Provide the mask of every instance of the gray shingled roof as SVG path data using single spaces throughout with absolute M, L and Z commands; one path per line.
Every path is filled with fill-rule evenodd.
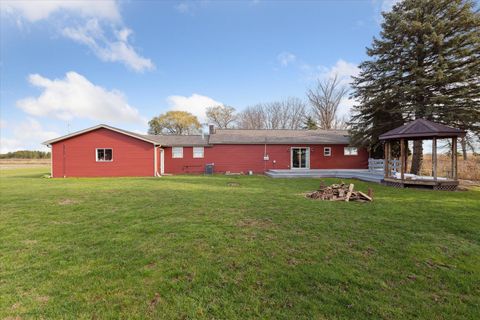
M 88 132 L 102 128 L 108 129 L 128 135 L 145 141 L 163 146 L 205 146 L 213 144 L 310 144 L 349 144 L 349 139 L 348 132 L 341 130 L 257 130 L 231 129 L 217 129 L 215 133 L 211 135 L 157 135 L 141 134 L 125 130 L 102 124 L 43 142 L 43 144 L 47 145 Z
M 203 137 L 200 135 L 144 135 L 147 139 L 153 140 L 157 143 L 163 146 L 204 146 L 208 145 L 208 134 Z
M 258 130 L 236 129 L 217 129 L 215 133 L 210 136 L 209 143 L 212 144 L 294 144 L 349 144 L 350 141 L 348 132 L 344 130 Z
M 450 127 L 424 119 L 418 119 L 413 121 L 389 131 L 379 136 L 380 140 L 398 139 L 405 138 L 422 138 L 445 137 L 457 137 L 465 135 L 465 131 L 458 129 Z
M 141 139 L 150 141 L 154 142 L 163 146 L 203 146 L 208 145 L 208 135 L 204 135 L 204 137 L 201 135 L 161 135 L 141 134 L 117 128 L 114 129 L 125 133 L 132 136 L 135 136 Z M 114 128 L 109 126 L 107 127 Z

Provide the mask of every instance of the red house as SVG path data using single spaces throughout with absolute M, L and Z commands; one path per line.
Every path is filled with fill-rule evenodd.
M 366 150 L 349 146 L 349 137 L 346 131 L 334 130 L 269 130 L 215 129 L 211 125 L 209 135 L 142 135 L 102 124 L 45 142 L 52 150 L 52 164 L 51 173 L 52 177 L 140 176 L 157 176 L 165 174 L 204 173 L 207 164 L 213 164 L 214 172 L 261 173 L 273 169 L 366 169 L 368 165 L 368 154 Z

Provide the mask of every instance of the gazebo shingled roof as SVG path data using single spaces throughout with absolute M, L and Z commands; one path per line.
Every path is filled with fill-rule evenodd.
M 465 136 L 466 132 L 462 130 L 457 129 L 423 119 L 418 119 L 380 135 L 379 139 L 384 141 L 384 182 L 388 185 L 403 187 L 408 186 L 426 186 L 431 187 L 435 190 L 455 190 L 459 183 L 457 175 L 457 141 L 458 137 Z M 408 140 L 428 140 L 432 139 L 432 175 L 423 177 L 421 176 L 406 174 L 408 162 Z M 437 178 L 437 139 L 451 139 L 451 170 L 446 177 Z M 400 168 L 399 177 L 396 169 L 392 170 L 392 142 L 399 141 L 400 149 L 399 166 Z
M 446 137 L 460 137 L 466 135 L 465 131 L 429 121 L 424 119 L 418 119 L 404 125 L 389 131 L 379 136 L 379 140 L 389 140 L 394 139 L 409 138 L 413 140 L 418 139 L 425 139 L 437 137 L 437 138 Z

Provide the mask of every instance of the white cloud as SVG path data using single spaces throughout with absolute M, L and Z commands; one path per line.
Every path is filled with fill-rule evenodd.
M 381 10 L 384 11 L 390 11 L 393 7 L 396 4 L 402 0 L 384 0 L 382 1 L 381 2 Z
M 383 23 L 383 19 L 382 12 L 388 12 L 392 10 L 393 6 L 401 1 L 402 0 L 372 0 L 371 2 L 374 12 L 374 20 L 379 24 Z
M 117 4 L 115 0 L 89 1 L 80 1 L 76 0 L 64 1 L 55 1 L 51 0 L 47 1 L 38 0 L 34 1 L 30 0 L 26 1 L 20 0 L 2 0 L 0 3 L 0 10 L 8 14 L 18 14 L 30 22 L 35 22 L 49 18 L 51 15 L 60 11 L 65 11 L 85 17 L 95 17 L 112 21 L 117 22 L 121 20 L 121 16 Z
M 277 56 L 277 60 L 280 64 L 282 67 L 286 67 L 290 64 L 296 61 L 296 57 L 293 53 L 287 52 L 282 52 Z
M 15 17 L 18 26 L 23 26 L 22 19 L 32 23 L 44 20 L 52 22 L 59 29 L 59 33 L 64 36 L 86 46 L 100 59 L 107 62 L 118 62 L 122 63 L 132 70 L 138 72 L 153 70 L 155 66 L 151 60 L 140 55 L 129 41 L 132 30 L 123 25 L 118 2 L 113 0 L 89 1 L 82 0 L 60 1 L 47 0 L 29 1 L 0 1 L 0 9 L 3 14 Z
M 132 34 L 132 29 L 124 28 L 118 30 L 114 30 L 115 39 L 107 38 L 97 19 L 90 19 L 84 26 L 75 28 L 69 27 L 63 29 L 62 34 L 66 37 L 71 39 L 77 42 L 88 46 L 92 51 L 98 57 L 103 61 L 116 62 L 121 62 L 131 69 L 138 72 L 155 69 L 155 67 L 151 60 L 143 57 L 138 54 L 128 41 L 129 36 Z
M 57 79 L 51 80 L 35 73 L 29 76 L 29 82 L 34 86 L 42 88 L 42 93 L 37 97 L 28 97 L 17 101 L 17 106 L 28 114 L 36 116 L 42 116 L 66 120 L 70 120 L 76 118 L 81 118 L 107 122 L 138 123 L 145 124 L 145 119 L 140 116 L 138 110 L 129 105 L 124 94 L 116 90 L 109 91 L 92 83 L 82 75 L 72 71 L 67 73 L 65 79 Z
M 357 76 L 360 70 L 356 64 L 348 62 L 340 58 L 333 66 L 329 67 L 322 65 L 318 65 L 314 66 L 307 64 L 302 64 L 301 68 L 305 75 L 308 80 L 325 79 L 330 79 L 337 76 L 341 84 L 346 85 L 350 84 L 352 80 L 351 76 Z
M 206 122 L 206 117 L 205 112 L 207 108 L 212 106 L 223 105 L 221 102 L 216 101 L 212 98 L 194 93 L 190 97 L 174 95 L 167 98 L 167 101 L 170 106 L 172 110 L 181 111 L 187 111 L 197 116 L 200 122 Z
M 186 2 L 182 2 L 175 6 L 175 9 L 179 12 L 184 14 L 191 13 L 192 8 L 191 4 L 190 4 Z
M 357 102 L 355 99 L 350 99 L 349 97 L 345 97 L 340 101 L 338 111 L 338 115 L 341 117 L 345 116 L 349 116 L 353 107 Z
M 0 153 L 10 152 L 20 150 L 40 150 L 47 151 L 49 148 L 40 144 L 44 141 L 60 136 L 57 132 L 45 130 L 37 120 L 29 118 L 25 121 L 11 126 L 13 129 L 11 138 L 5 138 L 3 134 L 0 140 Z
M 357 76 L 358 75 L 360 71 L 359 67 L 355 64 L 353 63 L 347 62 L 341 59 L 339 59 L 336 63 L 335 65 L 328 69 L 326 73 L 325 72 L 325 77 L 330 78 L 336 77 L 335 76 L 335 75 L 342 81 L 348 83 L 351 81 L 351 77 L 353 76 Z

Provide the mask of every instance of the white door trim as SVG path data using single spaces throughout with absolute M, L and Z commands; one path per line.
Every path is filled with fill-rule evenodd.
M 160 174 L 163 175 L 164 175 L 165 171 L 164 173 L 164 149 L 162 148 L 160 148 Z
M 310 169 L 310 147 L 291 147 L 290 154 L 290 168 L 295 170 L 304 169 Z M 294 168 L 293 165 L 293 149 L 306 149 L 306 153 L 305 166 L 304 168 Z

